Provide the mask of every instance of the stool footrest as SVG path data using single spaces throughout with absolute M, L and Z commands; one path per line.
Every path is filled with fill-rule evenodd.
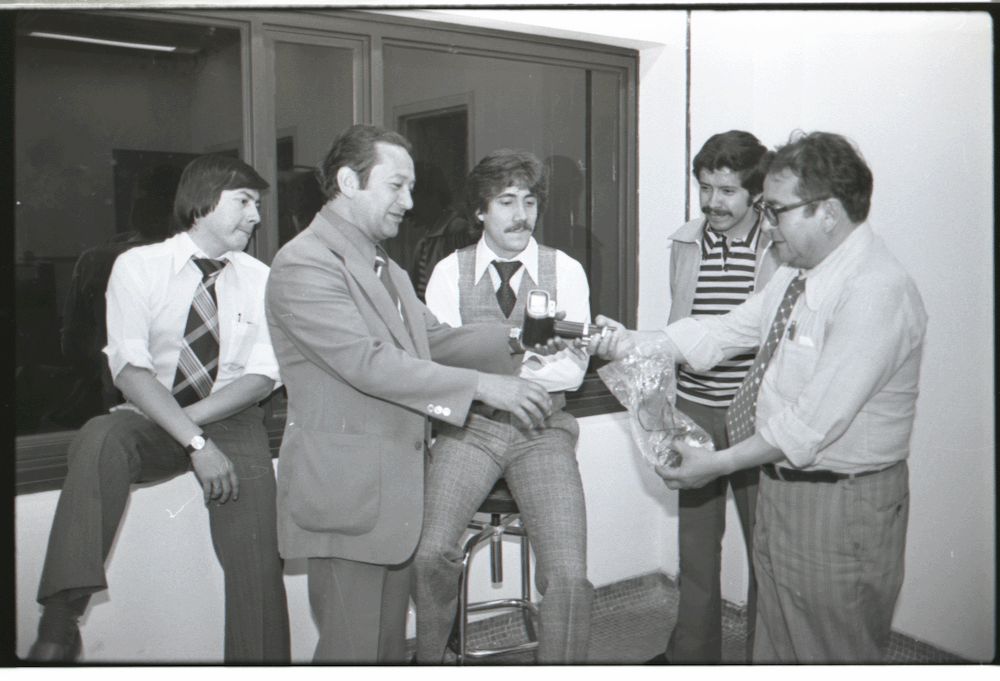
M 537 640 L 512 646 L 487 650 L 467 649 L 465 655 L 470 658 L 477 659 L 512 653 L 532 651 L 537 650 L 538 644 Z
M 520 608 L 528 611 L 537 617 L 539 607 L 532 602 L 521 599 L 498 599 L 495 600 L 471 603 L 466 608 L 468 612 L 479 612 L 505 608 Z

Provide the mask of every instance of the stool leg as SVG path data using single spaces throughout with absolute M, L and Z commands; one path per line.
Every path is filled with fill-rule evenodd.
M 466 656 L 467 646 L 467 628 L 468 606 L 469 591 L 468 584 L 468 575 L 470 552 L 467 552 L 464 558 L 462 571 L 460 575 L 460 581 L 458 605 L 457 612 L 458 634 L 458 639 L 456 655 L 458 665 L 464 665 Z
M 502 551 L 502 534 L 498 532 L 492 535 L 490 547 L 491 565 L 491 579 L 493 584 L 500 584 L 503 580 Z M 500 515 L 493 514 L 491 520 L 491 526 L 500 527 Z
M 525 536 L 521 538 L 521 585 L 522 599 L 531 602 L 530 556 L 529 538 Z M 522 610 L 529 641 L 537 641 L 537 634 L 534 624 L 534 619 L 529 611 Z

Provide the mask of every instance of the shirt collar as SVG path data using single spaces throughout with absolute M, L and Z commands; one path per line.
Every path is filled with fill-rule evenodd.
M 207 257 L 195 243 L 185 230 L 170 238 L 173 248 L 173 271 L 175 275 L 179 273 L 184 266 L 191 260 L 192 256 L 205 258 Z
M 486 243 L 485 237 L 481 237 L 477 245 L 476 253 L 475 276 L 474 280 L 477 285 L 493 260 L 508 261 L 506 258 L 502 258 L 494 253 Z M 538 282 L 538 247 L 537 242 L 532 235 L 529 240 L 527 247 L 520 253 L 509 261 L 520 261 L 526 271 L 531 277 L 533 281 Z
M 172 242 L 173 249 L 173 269 L 175 276 L 193 257 L 201 259 L 211 259 L 219 261 L 224 261 L 233 262 L 235 258 L 235 252 L 231 251 L 224 253 L 216 258 L 209 258 L 191 238 L 187 230 L 179 233 L 167 240 L 168 244 Z
M 874 234 L 869 223 L 865 222 L 854 228 L 844 241 L 840 244 L 818 264 L 809 270 L 802 271 L 806 278 L 805 299 L 810 309 L 817 310 L 822 300 L 834 289 L 840 287 L 849 269 L 853 268 L 860 255 L 869 249 L 874 241 Z

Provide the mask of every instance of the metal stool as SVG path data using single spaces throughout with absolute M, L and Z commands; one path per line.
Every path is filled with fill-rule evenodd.
M 469 524 L 469 528 L 477 532 L 466 541 L 463 553 L 463 567 L 460 577 L 458 607 L 456 622 L 457 637 L 453 639 L 458 664 L 465 664 L 466 658 L 477 659 L 511 653 L 537 650 L 538 644 L 535 625 L 538 615 L 538 608 L 531 600 L 529 538 L 520 521 L 518 507 L 504 479 L 500 478 L 481 505 L 477 512 L 490 514 L 491 518 L 489 525 L 474 519 Z M 484 542 L 490 540 L 491 568 L 491 579 L 494 584 L 502 584 L 502 538 L 505 533 L 521 537 L 521 597 L 469 603 L 468 582 L 470 560 L 475 549 Z M 521 644 L 488 649 L 469 649 L 467 637 L 468 613 L 496 610 L 497 609 L 519 609 L 523 614 L 527 630 L 529 641 Z

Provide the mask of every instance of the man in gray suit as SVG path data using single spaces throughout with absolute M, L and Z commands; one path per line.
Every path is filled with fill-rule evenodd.
M 320 630 L 314 662 L 351 663 L 402 662 L 405 656 L 405 621 L 410 589 L 410 563 L 421 531 L 425 438 L 428 416 L 461 426 L 474 400 L 513 413 L 525 423 L 541 423 L 553 409 L 545 388 L 516 376 L 512 354 L 523 352 L 505 324 L 471 325 L 455 329 L 440 323 L 416 297 L 406 272 L 387 257 L 378 242 L 396 235 L 404 213 L 412 207 L 411 193 L 415 179 L 409 144 L 401 135 L 373 126 L 355 125 L 336 139 L 321 167 L 326 204 L 307 228 L 280 250 L 273 261 L 266 299 L 266 311 L 274 348 L 288 395 L 288 414 L 278 467 L 278 545 L 283 558 L 308 558 L 309 599 Z

